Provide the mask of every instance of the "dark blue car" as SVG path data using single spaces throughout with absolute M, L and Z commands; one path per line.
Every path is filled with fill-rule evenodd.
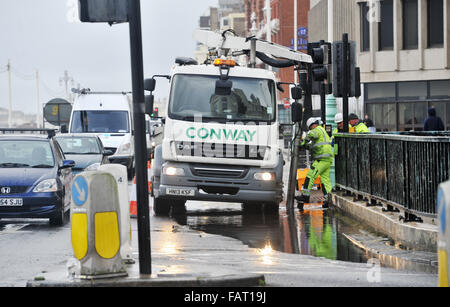
M 66 160 L 62 151 L 58 144 L 51 135 L 47 136 L 35 135 L 24 136 L 24 135 L 5 134 L 0 136 L 0 218 L 50 218 L 50 225 L 61 226 L 66 222 L 66 215 L 70 209 L 72 173 L 71 168 L 75 165 L 74 161 Z

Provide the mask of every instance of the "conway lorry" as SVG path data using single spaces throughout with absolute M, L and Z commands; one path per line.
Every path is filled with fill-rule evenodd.
M 291 51 L 283 47 L 259 41 L 252 44 L 244 39 L 217 34 L 202 30 L 197 35 L 198 40 L 210 46 L 218 44 L 218 55 L 209 62 L 200 65 L 194 60 L 187 58 L 178 58 L 170 76 L 170 90 L 166 113 L 164 136 L 163 143 L 155 148 L 151 172 L 153 207 L 157 215 L 169 214 L 169 210 L 185 210 L 185 201 L 191 200 L 243 203 L 244 209 L 263 207 L 266 212 L 278 212 L 279 203 L 283 200 L 283 156 L 278 143 L 279 135 L 279 125 L 277 115 L 277 81 L 274 73 L 268 70 L 237 65 L 230 55 L 231 49 L 248 51 L 255 55 L 257 51 L 272 46 L 271 55 L 282 55 L 295 63 L 311 62 L 307 55 Z M 225 49 L 228 56 L 219 55 Z

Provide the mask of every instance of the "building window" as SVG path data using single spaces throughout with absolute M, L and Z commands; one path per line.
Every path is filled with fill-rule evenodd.
M 372 120 L 377 131 L 392 131 L 396 130 L 396 103 L 371 103 L 366 105 L 366 112 Z
M 393 50 L 393 0 L 384 0 L 380 2 L 380 13 L 381 21 L 379 24 L 379 51 L 386 50 Z
M 428 28 L 428 48 L 436 48 L 443 47 L 444 37 L 443 31 L 444 29 L 444 13 L 443 0 L 428 0 L 427 6 Z
M 430 81 L 430 96 L 433 97 L 450 97 L 450 80 L 441 80 L 437 81 Z
M 360 15 L 361 23 L 361 51 L 363 52 L 370 51 L 370 24 L 368 19 L 369 7 L 367 3 L 363 2 L 364 3 L 359 3 L 361 16 Z
M 424 122 L 427 115 L 427 105 L 424 101 L 419 103 L 399 103 L 399 131 L 410 131 L 412 130 L 417 131 L 422 131 Z
M 427 97 L 427 82 L 425 81 L 415 81 L 413 82 L 402 82 L 398 83 L 398 93 L 399 99 L 426 99 Z
M 403 0 L 402 5 L 403 3 L 403 49 L 418 49 L 418 0 Z
M 447 103 L 446 106 L 446 125 L 447 130 L 450 130 L 450 103 Z
M 365 92 L 367 96 L 367 100 L 391 99 L 395 99 L 396 95 L 395 88 L 395 83 L 368 83 L 367 85 L 366 83 L 366 88 Z

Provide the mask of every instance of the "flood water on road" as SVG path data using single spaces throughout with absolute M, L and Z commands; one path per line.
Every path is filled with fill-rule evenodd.
M 305 210 L 301 213 L 296 210 L 294 214 L 288 215 L 284 208 L 280 208 L 280 215 L 267 215 L 261 212 L 243 213 L 240 204 L 220 204 L 200 202 L 187 202 L 187 215 L 176 218 L 177 222 L 183 225 L 187 225 L 191 228 L 209 233 L 231 237 L 241 241 L 252 248 L 276 250 L 282 252 L 309 255 L 337 260 L 366 263 L 368 259 L 363 251 L 351 243 L 343 234 L 360 233 L 361 225 L 356 224 L 332 209 L 322 210 L 320 205 L 309 207 L 305 206 Z

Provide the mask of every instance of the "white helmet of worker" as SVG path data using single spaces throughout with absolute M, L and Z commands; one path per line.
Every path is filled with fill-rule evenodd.
M 307 127 L 310 128 L 311 126 L 312 125 L 319 122 L 318 118 L 312 117 L 308 119 L 306 125 L 307 123 Z
M 343 122 L 343 114 L 341 113 L 337 113 L 335 117 L 335 123 L 337 124 Z

